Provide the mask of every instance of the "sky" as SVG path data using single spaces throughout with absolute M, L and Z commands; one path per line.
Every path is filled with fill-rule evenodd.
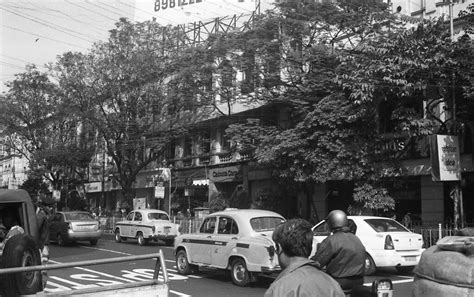
M 154 0 L 0 0 L 0 93 L 8 91 L 4 82 L 13 80 L 16 73 L 24 72 L 26 64 L 36 64 L 43 72 L 45 64 L 56 61 L 57 56 L 69 51 L 87 53 L 95 42 L 107 40 L 109 30 L 113 29 L 120 17 L 125 17 L 134 22 L 141 22 L 155 17 L 158 22 L 164 25 L 169 24 L 173 25 L 189 23 L 195 21 L 206 21 L 218 16 L 222 16 L 238 14 L 249 14 L 255 10 L 256 0 L 165 0 L 157 1 L 160 5 L 156 5 Z M 261 0 L 262 10 L 270 7 L 271 0 Z

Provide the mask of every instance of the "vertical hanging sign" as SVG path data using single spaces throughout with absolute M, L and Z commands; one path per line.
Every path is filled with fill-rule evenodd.
M 448 135 L 431 135 L 431 152 L 432 174 L 433 181 L 457 181 L 461 180 L 461 175 L 460 152 L 458 136 Z
M 165 196 L 165 187 L 164 187 L 162 182 L 158 182 L 156 186 L 155 185 L 154 197 L 158 199 L 163 199 Z

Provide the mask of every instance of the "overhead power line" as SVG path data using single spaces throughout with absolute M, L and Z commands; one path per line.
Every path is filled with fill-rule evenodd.
M 84 10 L 101 16 L 113 21 L 119 21 L 116 19 L 114 19 L 106 15 L 93 10 L 87 8 L 81 5 L 76 4 L 69 0 L 66 0 L 66 2 L 72 5 L 80 8 Z
M 86 22 L 75 17 L 69 14 L 67 14 L 60 10 L 40 6 L 30 1 L 29 3 L 35 8 L 18 7 L 18 9 L 22 9 L 33 10 L 37 12 L 42 13 L 46 15 L 58 18 L 58 17 L 67 20 L 72 20 L 79 24 L 86 25 L 94 31 L 93 33 L 98 34 L 96 35 L 102 36 L 103 34 L 103 28 L 101 27 L 97 27 L 94 23 L 88 22 Z M 49 12 L 54 12 L 52 13 L 47 13 Z
M 19 69 L 24 70 L 25 68 L 11 63 L 0 61 L 0 65 L 12 68 L 16 68 Z
M 11 26 L 5 25 L 1 25 L 3 26 L 12 30 L 13 30 L 21 32 L 37 37 L 39 37 L 56 42 L 72 46 L 83 49 L 83 50 L 87 50 L 88 49 L 84 47 L 79 45 L 70 43 L 56 39 L 51 38 L 47 36 L 34 33 L 25 30 L 19 29 Z
M 95 40 L 91 39 L 86 39 L 80 36 L 86 36 L 87 38 L 91 38 L 90 37 L 79 32 L 63 27 L 61 27 L 53 23 L 29 16 L 25 14 L 19 13 L 14 10 L 10 9 L 0 6 L 0 10 L 1 9 L 8 12 L 18 16 L 24 18 L 52 29 L 69 35 L 83 40 L 87 42 L 92 42 Z
M 4 54 L 0 54 L 0 56 L 3 56 L 9 59 L 11 59 L 26 63 L 32 63 L 32 62 L 17 58 L 9 56 Z

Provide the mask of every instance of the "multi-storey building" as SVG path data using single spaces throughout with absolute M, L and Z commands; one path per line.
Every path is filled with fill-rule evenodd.
M 195 129 L 175 140 L 169 148 L 167 155 L 162 157 L 160 163 L 152 164 L 138 175 L 135 185 L 138 197 L 147 199 L 150 205 L 156 205 L 166 210 L 174 206 L 181 209 L 203 206 L 219 193 L 228 199 L 238 195 L 245 198 L 242 204 L 247 207 L 253 206 L 258 207 L 266 203 L 283 211 L 286 216 L 296 215 L 307 218 L 323 218 L 329 210 L 337 208 L 346 209 L 352 200 L 353 183 L 345 181 L 333 181 L 322 184 L 315 184 L 311 195 L 301 192 L 281 193 L 273 180 L 269 171 L 258 167 L 253 161 L 252 152 L 239 151 L 225 136 L 224 130 L 231 123 L 247 117 L 258 118 L 258 114 L 264 111 L 266 115 L 271 114 L 271 119 L 267 116 L 261 118 L 286 126 L 290 120 L 283 107 L 269 105 L 237 112 L 230 112 L 230 116 L 211 119 L 196 125 Z M 403 176 L 387 181 L 387 187 L 396 201 L 396 212 L 398 219 L 409 211 L 425 223 L 444 223 L 452 218 L 453 203 L 449 193 L 449 186 L 445 183 L 432 181 L 431 164 L 428 139 L 422 138 L 409 142 L 405 140 L 393 138 L 387 132 L 387 140 L 380 151 L 405 151 L 401 167 L 405 168 Z M 400 0 L 391 2 L 393 12 L 418 17 L 449 16 L 449 3 L 444 1 Z M 461 158 L 464 198 L 474 195 L 474 172 L 472 154 L 472 128 L 466 125 L 461 140 Z M 171 182 L 164 185 L 168 187 L 166 198 L 157 203 L 154 197 L 155 187 L 160 178 L 162 165 L 171 168 Z M 466 198 L 464 204 L 465 216 L 468 222 L 474 221 L 474 203 Z M 467 7 L 468 1 L 454 1 L 452 15 L 456 16 L 459 11 Z M 115 195 L 110 194 L 106 205 L 113 208 L 118 200 Z
M 0 144 L 0 188 L 15 189 L 20 185 L 27 179 L 27 175 L 28 163 L 26 159 L 19 156 L 11 153 L 3 144 Z

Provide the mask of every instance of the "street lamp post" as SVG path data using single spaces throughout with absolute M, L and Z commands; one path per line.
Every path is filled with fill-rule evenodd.
M 99 206 L 102 210 L 102 204 L 104 203 L 105 199 L 105 161 L 106 153 L 105 155 L 106 146 L 105 139 L 103 144 L 102 151 L 102 168 L 101 187 L 101 197 L 99 202 Z

